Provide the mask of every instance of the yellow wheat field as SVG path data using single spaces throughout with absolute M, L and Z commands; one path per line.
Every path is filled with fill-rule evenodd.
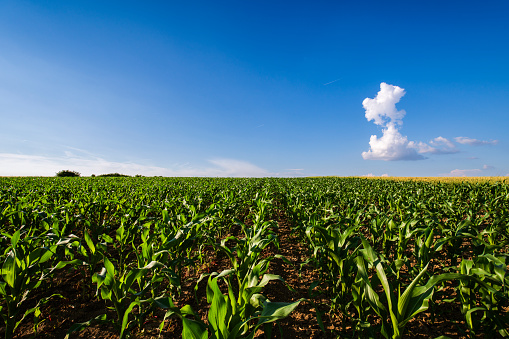
M 370 179 L 386 180 L 401 181 L 416 181 L 437 182 L 441 182 L 458 183 L 462 182 L 477 183 L 482 183 L 486 182 L 495 183 L 493 182 L 509 183 L 509 176 L 487 176 L 485 177 L 363 177 Z

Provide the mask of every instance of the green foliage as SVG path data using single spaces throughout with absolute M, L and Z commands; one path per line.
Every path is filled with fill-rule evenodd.
M 69 264 L 78 265 L 83 262 L 76 260 L 67 262 L 56 260 L 52 260 L 56 252 L 58 247 L 68 243 L 74 239 L 61 239 L 58 241 L 53 241 L 47 237 L 33 238 L 23 234 L 19 230 L 11 234 L 2 232 L 2 234 L 10 239 L 10 246 L 3 251 L 5 259 L 0 271 L 0 299 L 4 305 L 0 306 L 0 314 L 4 321 L 5 327 L 5 338 L 9 339 L 13 337 L 13 333 L 26 316 L 32 313 L 37 317 L 40 315 L 40 306 L 48 301 L 49 298 L 61 295 L 54 295 L 39 299 L 35 307 L 30 308 L 20 315 L 20 307 L 27 299 L 29 294 L 36 290 L 47 277 L 51 275 L 54 270 L 63 268 Z
M 78 178 L 72 181 L 53 178 L 0 178 L 0 313 L 4 321 L 6 338 L 12 338 L 20 321 L 34 315 L 34 327 L 44 319 L 44 305 L 50 296 L 40 286 L 53 283 L 57 269 L 77 269 L 84 298 L 94 294 L 118 314 L 114 319 L 106 319 L 104 314 L 79 324 L 69 324 L 69 336 L 85 327 L 110 322 L 124 338 L 136 330 L 143 332 L 146 319 L 153 312 L 164 312 L 182 322 L 184 338 L 248 338 L 261 329 L 269 338 L 273 323 L 289 315 L 300 303 L 294 300 L 267 300 L 267 286 L 287 288 L 283 277 L 270 269 L 284 266 L 287 272 L 298 274 L 299 267 L 314 271 L 320 277 L 309 283 L 307 299 L 315 306 L 313 314 L 324 331 L 329 332 L 321 321 L 323 313 L 329 313 L 338 330 L 324 336 L 399 338 L 424 311 L 432 318 L 449 319 L 449 312 L 456 312 L 464 317 L 464 323 L 454 325 L 467 336 L 509 336 L 509 274 L 507 269 L 509 250 L 509 184 L 500 182 L 431 182 L 363 179 L 359 178 L 188 178 L 120 177 L 113 180 L 105 178 Z M 200 301 L 207 307 L 196 311 L 180 302 L 186 285 L 185 278 L 207 296 Z M 282 256 L 282 234 L 286 244 L 293 243 L 304 250 L 288 260 Z M 439 307 L 442 302 L 451 303 L 450 307 Z
M 97 176 L 99 177 L 131 177 L 128 175 L 117 173 L 109 173 L 107 174 L 101 174 Z
M 58 177 L 80 177 L 81 174 L 80 173 L 76 171 L 66 170 L 62 170 L 56 173 L 57 178 Z

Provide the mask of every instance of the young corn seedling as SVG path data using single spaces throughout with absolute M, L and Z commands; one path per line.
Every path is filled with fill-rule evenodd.
M 357 225 L 352 226 L 343 231 L 331 225 L 326 228 L 319 226 L 311 226 L 306 229 L 306 234 L 314 251 L 314 257 L 320 270 L 324 280 L 331 289 L 332 299 L 331 301 L 333 310 L 338 309 L 345 315 L 349 316 L 348 308 L 352 300 L 352 287 L 354 283 L 357 270 L 355 258 L 358 254 L 358 250 L 360 245 L 360 238 L 354 233 L 359 226 Z
M 447 248 L 447 254 L 451 262 L 451 266 L 455 266 L 459 264 L 462 258 L 463 250 L 462 246 L 464 241 L 468 239 L 475 239 L 477 235 L 472 234 L 471 221 L 467 219 L 460 222 L 454 227 L 443 230 L 443 233 L 446 235 L 443 240 L 447 240 L 448 247 Z
M 414 276 L 424 269 L 425 266 L 434 258 L 436 253 L 442 250 L 443 245 L 447 242 L 447 239 L 441 239 L 435 240 L 434 238 L 435 234 L 432 227 L 427 227 L 421 235 L 415 237 L 413 254 L 417 264 L 410 268 L 414 275 Z
M 182 319 L 183 325 L 182 338 L 203 338 L 226 339 L 245 338 L 252 339 L 259 328 L 264 325 L 266 338 L 270 338 L 272 329 L 271 323 L 286 317 L 298 306 L 302 299 L 292 303 L 270 301 L 260 293 L 269 281 L 283 279 L 279 276 L 264 273 L 260 280 L 259 276 L 265 270 L 263 261 L 254 268 L 236 292 L 228 277 L 233 274 L 234 270 L 227 270 L 219 274 L 214 272 L 208 277 L 207 292 L 207 300 L 210 305 L 208 313 L 208 323 L 203 322 L 191 308 L 188 304 L 181 309 L 175 308 L 170 299 L 166 300 L 168 311 L 164 318 L 175 315 Z M 227 283 L 228 293 L 223 295 L 217 283 L 220 279 Z M 190 314 L 194 319 L 187 318 Z
M 252 209 L 253 221 L 255 229 L 258 225 L 262 225 L 266 219 L 269 215 L 270 208 L 272 205 L 272 200 L 268 199 L 269 192 L 264 191 L 261 197 L 257 192 Z
M 373 311 L 368 301 L 368 294 L 371 293 L 371 290 L 365 287 L 365 284 L 360 274 L 355 275 L 355 280 L 351 287 L 352 294 L 352 298 L 351 303 L 355 308 L 357 312 L 356 316 L 351 316 L 355 326 L 355 331 L 360 333 L 358 337 L 365 338 L 375 338 L 374 329 L 371 325 L 368 318 L 372 315 Z M 362 260 L 362 257 L 357 260 L 357 256 L 354 260 L 357 266 L 358 264 L 358 260 Z
M 165 263 L 167 267 L 162 271 L 170 281 L 171 288 L 180 291 L 182 271 L 185 267 L 189 267 L 195 263 L 196 257 L 192 250 L 197 247 L 196 244 L 200 242 L 203 235 L 203 224 L 207 222 L 215 211 L 214 209 L 208 209 L 206 212 L 195 215 L 195 218 L 183 225 L 177 224 L 171 225 L 171 218 L 166 210 L 162 211 L 163 221 L 155 224 L 154 233 L 159 235 L 159 240 L 160 244 L 156 252 L 157 259 Z M 147 246 L 143 251 L 143 246 L 147 245 L 142 245 L 142 253 L 144 256 L 149 255 Z M 183 218 L 183 222 L 188 218 Z
M 395 287 L 388 279 L 385 272 L 383 261 L 378 256 L 366 240 L 362 238 L 363 248 L 361 251 L 364 257 L 357 257 L 358 274 L 360 279 L 362 280 L 364 292 L 367 300 L 371 307 L 382 320 L 381 331 L 383 337 L 397 339 L 402 338 L 406 324 L 418 314 L 428 309 L 429 301 L 433 296 L 435 285 L 444 281 L 463 277 L 463 275 L 455 273 L 447 273 L 436 276 L 432 276 L 425 285 L 419 285 L 418 283 L 427 271 L 427 264 L 410 283 L 409 285 L 405 287 L 398 283 Z M 376 285 L 375 281 L 381 284 L 384 291 L 385 299 L 385 304 L 375 292 Z M 377 279 L 370 280 L 366 269 L 365 262 L 370 266 L 375 268 Z M 385 320 L 390 318 L 390 324 Z
M 160 250 L 160 244 L 156 242 L 157 238 L 151 231 L 151 223 L 146 223 L 141 232 L 141 244 L 137 247 L 133 244 L 134 253 L 136 254 L 138 267 L 141 268 L 146 267 L 153 262 L 159 262 L 165 265 L 161 270 L 152 270 L 152 274 L 143 274 L 136 277 L 136 282 L 138 286 L 138 290 L 143 290 L 147 286 L 151 286 L 147 292 L 151 298 L 156 298 L 155 292 L 160 292 L 165 276 L 170 283 L 169 289 L 180 289 L 180 280 L 175 271 L 175 266 L 179 260 L 169 260 L 169 250 Z M 145 318 L 145 314 L 150 311 L 150 307 L 145 307 L 147 303 L 140 303 L 138 306 L 138 327 L 142 324 Z
M 472 276 L 478 279 L 460 279 L 459 295 L 462 306 L 462 313 L 464 314 L 467 325 L 473 335 L 483 327 L 488 335 L 495 336 L 497 332 L 504 337 L 509 337 L 509 317 L 504 310 L 509 306 L 509 273 L 507 269 L 507 256 L 504 255 L 496 256 L 488 254 L 479 256 L 471 260 L 463 260 L 460 265 L 460 272 L 466 276 Z M 473 316 L 479 312 L 483 317 L 477 318 Z
M 135 306 L 139 306 L 144 303 L 150 302 L 150 298 L 143 300 L 144 295 L 150 290 L 151 286 L 150 281 L 147 281 L 144 286 L 139 286 L 140 290 L 136 291 L 133 286 L 137 279 L 150 273 L 156 269 L 165 266 L 159 262 L 153 261 L 144 267 L 140 268 L 127 269 L 124 271 L 118 271 L 110 260 L 104 256 L 104 267 L 100 273 L 93 276 L 92 279 L 97 285 L 97 291 L 102 299 L 111 301 L 117 314 L 117 327 L 120 333 L 120 338 L 122 339 L 126 337 L 129 324 L 129 316 Z
M 268 245 L 277 241 L 276 236 L 268 230 L 273 223 L 265 222 L 256 228 L 241 224 L 245 235 L 244 239 L 238 239 L 231 237 L 224 239 L 218 246 L 232 261 L 233 269 L 224 271 L 222 273 L 202 274 L 196 286 L 205 277 L 209 277 L 207 288 L 207 299 L 211 306 L 209 313 L 209 325 L 205 325 L 198 320 L 191 320 L 180 314 L 184 327 L 184 335 L 196 327 L 196 331 L 200 330 L 198 337 L 207 336 L 209 331 L 214 338 L 251 338 L 254 334 L 253 325 L 257 328 L 263 324 L 277 320 L 284 316 L 296 307 L 300 301 L 293 303 L 272 303 L 264 298 L 260 293 L 265 285 L 270 281 L 275 280 L 284 281 L 281 277 L 276 275 L 266 274 L 271 258 L 259 259 L 261 253 Z M 217 285 L 218 278 L 228 285 L 228 294 L 223 296 Z M 236 246 L 232 249 L 226 246 L 227 240 L 236 240 Z M 252 324 L 253 319 L 259 319 L 257 325 Z M 234 285 L 231 280 L 232 275 L 237 280 Z M 178 311 L 171 310 L 178 315 Z
M 56 296 L 62 297 L 57 294 L 38 300 L 36 306 L 27 310 L 20 318 L 20 305 L 27 299 L 28 295 L 40 286 L 44 279 L 50 276 L 54 270 L 62 268 L 69 264 L 75 264 L 82 263 L 78 260 L 73 260 L 68 262 L 60 261 L 52 269 L 49 260 L 53 257 L 59 244 L 55 244 L 49 247 L 41 246 L 42 239 L 36 238 L 28 238 L 21 239 L 20 229 L 10 236 L 11 246 L 5 251 L 8 251 L 7 255 L 1 269 L 0 292 L 0 297 L 3 301 L 4 305 L 0 307 L 0 314 L 4 320 L 5 328 L 5 338 L 9 339 L 13 337 L 13 333 L 26 316 L 34 312 L 37 317 L 40 313 L 40 306 L 50 298 Z
M 106 253 L 107 247 L 107 242 L 101 242 L 96 239 L 95 242 L 89 234 L 87 230 L 83 230 L 84 240 L 84 244 L 82 243 L 79 249 L 80 254 L 83 256 L 88 264 L 88 268 L 89 276 L 92 276 L 96 271 L 97 265 L 102 261 L 104 253 Z M 101 239 L 102 235 L 98 238 Z
M 262 251 L 271 244 L 279 245 L 277 237 L 270 229 L 275 223 L 266 221 L 261 225 L 250 227 L 237 220 L 238 224 L 240 224 L 244 233 L 245 237 L 241 239 L 231 236 L 222 240 L 220 244 L 216 244 L 216 247 L 228 256 L 233 266 L 234 271 L 240 284 L 243 279 L 250 274 L 254 267 L 260 263 L 259 258 Z M 229 240 L 233 240 L 237 243 L 232 249 L 226 245 Z M 263 260 L 268 264 L 274 258 L 270 257 Z M 281 258 L 281 256 L 276 257 Z
M 497 250 L 502 249 L 508 244 L 509 232 L 507 232 L 507 218 L 501 218 L 499 217 L 492 221 L 487 227 L 477 234 L 477 237 L 473 239 L 474 250 L 477 255 L 482 254 L 493 254 Z
M 135 227 L 126 227 L 123 221 L 120 227 L 117 228 L 116 233 L 114 245 L 117 249 L 119 260 L 119 269 L 123 271 L 123 270 L 127 268 L 127 263 L 125 262 L 127 258 L 128 253 L 128 249 L 130 249 L 133 242 L 137 233 Z

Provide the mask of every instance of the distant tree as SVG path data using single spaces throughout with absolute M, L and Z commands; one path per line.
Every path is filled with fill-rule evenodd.
M 129 175 L 122 174 L 118 173 L 111 173 L 107 174 L 103 174 L 97 176 L 99 177 L 129 177 Z
M 80 177 L 81 174 L 80 173 L 76 171 L 66 170 L 62 170 L 57 173 L 56 174 L 57 177 Z

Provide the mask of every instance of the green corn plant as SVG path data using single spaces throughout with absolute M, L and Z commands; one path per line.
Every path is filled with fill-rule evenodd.
M 86 218 L 83 222 L 84 228 L 89 231 L 90 235 L 92 239 L 97 239 L 103 234 L 109 231 L 109 225 L 112 221 L 113 217 L 111 209 L 112 209 L 108 201 L 103 195 L 96 197 L 97 200 L 95 200 L 87 204 L 85 202 L 80 209 L 81 214 L 86 216 Z
M 193 251 L 200 248 L 203 240 L 206 236 L 205 224 L 211 220 L 216 211 L 213 206 L 204 212 L 195 214 L 192 220 L 183 225 L 179 223 L 174 223 L 167 210 L 162 210 L 162 221 L 156 222 L 154 226 L 154 234 L 158 234 L 158 245 L 157 250 L 150 248 L 142 243 L 142 249 L 141 254 L 144 256 L 152 255 L 148 252 L 153 251 L 155 256 L 152 260 L 157 260 L 165 263 L 166 267 L 162 271 L 169 280 L 171 288 L 180 292 L 182 271 L 186 268 L 192 267 L 197 260 L 204 260 L 201 256 L 201 250 Z M 187 221 L 189 218 L 183 217 L 182 221 Z
M 212 304 L 211 310 L 216 310 L 218 306 L 211 302 L 213 300 L 211 292 L 217 284 L 217 279 L 221 278 L 228 286 L 228 293 L 229 303 L 233 309 L 232 318 L 224 330 L 222 335 L 218 335 L 218 326 L 224 326 L 224 320 L 212 322 L 210 316 L 216 313 L 209 310 L 209 322 L 214 323 L 216 338 L 229 338 L 224 336 L 225 331 L 233 331 L 233 333 L 241 333 L 243 337 L 251 328 L 248 320 L 260 312 L 260 308 L 263 304 L 262 297 L 259 293 L 270 280 L 283 280 L 280 276 L 268 274 L 266 272 L 273 257 L 268 257 L 264 259 L 260 259 L 261 252 L 269 245 L 277 242 L 277 236 L 271 232 L 272 222 L 265 222 L 257 227 L 250 227 L 237 221 L 243 229 L 245 237 L 241 239 L 230 237 L 222 240 L 220 244 L 216 244 L 217 248 L 226 254 L 232 262 L 233 268 L 220 273 L 202 274 L 198 282 L 209 275 L 208 299 Z M 233 248 L 227 247 L 227 241 L 233 240 L 237 243 Z M 256 296 L 259 300 L 256 307 L 253 306 L 253 300 Z M 231 280 L 232 275 L 237 280 L 234 285 Z M 274 257 L 284 259 L 279 254 Z M 270 304 L 269 310 L 273 306 L 279 304 Z M 233 334 L 230 338 L 235 338 L 237 334 Z M 232 286 L 238 286 L 235 290 Z M 185 326 L 187 321 L 183 320 Z
M 111 238 L 105 234 L 99 236 L 99 238 L 94 241 L 87 230 L 83 230 L 83 238 L 80 242 L 78 252 L 82 257 L 87 264 L 86 266 L 86 270 L 83 272 L 86 279 L 90 279 L 94 274 L 97 270 L 99 263 L 103 260 L 103 256 L 107 253 L 107 244 L 113 242 Z M 93 292 L 93 288 L 89 285 L 83 283 L 83 290 L 82 290 L 84 298 L 92 296 Z M 100 242 L 104 237 L 105 241 Z
M 354 323 L 355 332 L 359 332 L 359 337 L 374 338 L 374 330 L 369 321 L 369 317 L 372 315 L 373 311 L 368 300 L 368 296 L 371 291 L 372 290 L 367 288 L 360 274 L 356 274 L 354 283 L 351 286 L 352 297 L 351 304 L 354 306 L 357 313 L 350 315 L 351 318 Z M 362 260 L 361 254 L 359 259 L 355 258 L 356 265 L 359 265 L 358 260 Z
M 407 250 L 408 244 L 412 238 L 414 234 L 420 230 L 414 227 L 420 221 L 416 219 L 415 219 L 401 223 L 398 228 L 398 240 L 397 255 L 396 260 L 405 260 L 404 255 L 405 257 L 405 251 Z
M 475 239 L 476 235 L 472 233 L 476 231 L 471 227 L 472 222 L 468 219 L 462 221 L 450 228 L 443 229 L 442 231 L 445 236 L 443 240 L 447 240 L 447 254 L 452 264 L 451 266 L 457 266 L 461 261 L 461 257 L 463 253 L 462 246 L 463 242 L 468 239 Z
M 477 255 L 482 254 L 492 254 L 496 251 L 508 246 L 509 231 L 507 228 L 507 218 L 498 217 L 487 225 L 488 226 L 477 234 L 477 237 L 472 239 L 473 243 L 474 249 Z M 479 223 L 483 223 L 480 220 Z
M 117 250 L 119 258 L 119 266 L 120 270 L 125 270 L 127 263 L 125 262 L 127 258 L 127 252 L 130 248 L 133 241 L 136 235 L 136 227 L 126 227 L 124 222 L 117 228 L 116 232 L 114 245 Z M 122 221 L 125 221 L 124 218 Z
M 456 273 L 447 273 L 436 276 L 432 276 L 425 285 L 419 285 L 418 283 L 427 271 L 427 264 L 412 281 L 408 286 L 404 287 L 400 284 L 395 285 L 388 280 L 384 267 L 385 265 L 365 239 L 362 239 L 363 247 L 361 251 L 363 255 L 356 258 L 359 278 L 362 280 L 362 287 L 367 301 L 371 307 L 382 320 L 381 332 L 384 337 L 396 339 L 402 338 L 406 324 L 418 314 L 428 309 L 429 305 L 429 301 L 433 296 L 435 285 L 447 280 L 457 279 L 464 276 Z M 365 262 L 375 269 L 377 279 L 370 280 L 366 269 Z M 383 303 L 380 297 L 375 291 L 377 287 L 375 281 L 381 284 L 384 291 L 385 303 Z M 390 324 L 385 320 L 390 318 Z
M 125 338 L 130 323 L 129 316 L 134 307 L 138 306 L 150 299 L 142 300 L 143 296 L 151 289 L 150 282 L 148 280 L 144 286 L 139 286 L 140 290 L 135 290 L 133 285 L 140 277 L 148 274 L 156 269 L 165 266 L 159 262 L 153 261 L 144 267 L 140 268 L 127 269 L 123 272 L 116 269 L 112 262 L 106 257 L 104 257 L 104 267 L 100 273 L 93 276 L 92 279 L 97 285 L 97 292 L 102 299 L 111 301 L 117 314 L 117 319 L 116 326 L 119 330 L 121 339 Z
M 306 230 L 306 235 L 314 251 L 313 257 L 315 258 L 317 267 L 321 270 L 321 281 L 324 281 L 331 290 L 332 297 L 331 304 L 333 310 L 339 309 L 345 315 L 349 315 L 349 306 L 352 300 L 352 287 L 354 283 L 357 269 L 355 261 L 360 244 L 360 238 L 354 232 L 358 229 L 359 225 L 354 225 L 342 231 L 332 225 L 326 228 L 321 226 L 309 226 Z
M 222 237 L 224 233 L 230 231 L 230 226 L 234 224 L 230 221 L 232 221 L 234 217 L 234 212 L 236 208 L 236 203 L 233 191 L 221 191 L 216 197 L 217 200 L 213 203 L 217 209 L 216 217 L 214 218 L 212 227 L 209 230 L 210 233 Z
M 183 257 L 171 258 L 171 249 L 161 249 L 161 244 L 156 241 L 157 239 L 156 235 L 151 232 L 151 223 L 146 223 L 141 232 L 141 243 L 138 247 L 133 244 L 133 250 L 136 255 L 137 259 L 138 268 L 146 267 L 153 262 L 157 262 L 166 265 L 159 270 L 152 270 L 150 274 L 144 274 L 136 277 L 136 283 L 138 286 L 138 290 L 144 290 L 147 286 L 151 287 L 145 292 L 152 298 L 156 298 L 161 289 L 171 293 L 175 290 L 180 291 L 181 285 L 180 276 L 176 273 L 176 268 Z M 136 319 L 139 326 L 143 323 L 146 314 L 150 311 L 152 304 L 145 302 L 138 304 L 138 315 Z
M 265 190 L 261 196 L 257 193 L 253 203 L 252 211 L 254 227 L 256 228 L 257 225 L 261 225 L 267 218 L 270 211 L 270 207 L 272 206 L 272 200 L 268 199 L 269 193 Z
M 423 234 L 415 238 L 414 249 L 414 256 L 416 260 L 416 264 L 414 267 L 415 269 L 420 271 L 424 269 L 424 268 L 429 262 L 433 256 L 435 251 L 432 245 L 433 245 L 434 232 L 432 228 L 428 227 Z
M 10 238 L 11 242 L 11 246 L 6 249 L 7 255 L 1 269 L 0 292 L 0 296 L 3 301 L 4 305 L 0 307 L 0 314 L 4 320 L 5 328 L 5 338 L 9 339 L 13 337 L 13 333 L 26 316 L 33 313 L 37 316 L 40 314 L 40 306 L 48 301 L 49 298 L 56 296 L 62 297 L 57 294 L 38 300 L 36 306 L 29 309 L 19 318 L 20 309 L 20 305 L 27 300 L 29 294 L 39 287 L 44 280 L 51 276 L 53 271 L 64 267 L 69 264 L 83 264 L 79 260 L 67 261 L 60 261 L 53 267 L 50 266 L 50 260 L 54 255 L 59 244 L 54 244 L 49 247 L 41 246 L 42 240 L 38 238 L 28 238 L 21 239 L 21 233 L 18 229 Z M 62 244 L 67 243 L 62 240 Z
M 422 233 L 414 238 L 414 243 L 413 256 L 416 262 L 416 264 L 410 268 L 414 275 L 423 270 L 426 265 L 435 257 L 436 253 L 440 252 L 447 241 L 447 238 L 437 239 L 435 241 L 435 233 L 432 227 L 428 226 Z
M 377 224 L 381 224 L 380 228 L 383 230 L 382 237 L 382 243 L 381 248 L 387 253 L 391 253 L 398 244 L 398 240 L 401 244 L 401 228 L 391 219 L 384 217 L 381 221 L 377 221 Z M 381 217 L 379 216 L 376 218 L 378 219 Z M 398 249 L 401 247 L 397 247 Z
M 388 222 L 388 218 L 385 216 L 379 215 L 379 211 L 375 210 L 374 212 L 375 207 L 370 206 L 371 210 L 367 217 L 371 219 L 369 227 L 369 237 L 372 242 L 376 246 L 381 248 L 390 250 L 390 247 L 392 247 L 394 242 L 396 242 L 398 238 L 398 229 L 392 220 Z
M 88 264 L 88 269 L 90 273 L 91 277 L 95 271 L 96 272 L 97 265 L 102 261 L 103 257 L 107 250 L 107 242 L 102 242 L 98 240 L 94 240 L 85 229 L 83 233 L 84 237 L 84 244 L 81 244 L 79 251 L 83 256 Z M 108 236 L 107 240 L 112 240 Z M 99 239 L 103 238 L 101 235 Z
M 509 337 L 509 317 L 504 310 L 509 306 L 509 273 L 507 269 L 507 255 L 502 255 L 496 256 L 488 254 L 476 257 L 472 260 L 463 260 L 460 265 L 460 272 L 466 276 L 473 276 L 478 279 L 460 279 L 459 291 L 459 295 L 462 306 L 462 313 L 464 314 L 467 325 L 473 335 L 484 327 L 486 334 L 493 336 L 497 333 L 504 337 Z M 473 315 L 481 312 L 482 316 L 479 320 Z
M 182 319 L 183 325 L 182 338 L 206 338 L 223 339 L 246 338 L 252 339 L 259 328 L 264 325 L 266 338 L 270 338 L 272 329 L 270 323 L 287 317 L 299 304 L 303 299 L 292 303 L 282 302 L 271 302 L 260 293 L 269 281 L 276 280 L 282 280 L 281 276 L 265 274 L 259 279 L 260 270 L 263 265 L 257 265 L 237 292 L 227 277 L 232 274 L 234 270 L 226 270 L 219 274 L 214 272 L 208 277 L 207 292 L 207 300 L 210 305 L 208 313 L 208 323 L 203 322 L 188 304 L 179 310 L 170 301 L 166 301 L 169 309 L 164 318 L 175 315 Z M 226 282 L 228 290 L 227 294 L 223 294 L 218 285 L 219 278 Z M 193 320 L 185 316 L 191 315 Z
M 244 234 L 244 238 L 238 239 L 232 236 L 221 240 L 220 244 L 214 244 L 216 248 L 226 254 L 232 263 L 234 271 L 238 278 L 239 282 L 243 280 L 256 265 L 258 265 L 261 252 L 268 246 L 272 244 L 278 245 L 277 237 L 270 229 L 274 226 L 273 222 L 266 221 L 256 227 L 250 227 L 237 220 L 237 222 L 242 228 Z M 232 248 L 227 246 L 227 241 L 233 241 L 237 244 Z M 265 261 L 270 262 L 271 257 L 265 259 Z
M 44 235 L 43 239 L 45 243 L 52 244 L 58 244 L 55 255 L 60 259 L 74 260 L 77 252 L 77 248 L 79 248 L 80 240 L 77 236 L 68 232 L 68 224 L 56 217 L 55 213 L 49 215 L 39 212 L 40 215 L 44 215 L 44 218 L 40 221 L 39 228 L 40 230 L 39 237 Z

